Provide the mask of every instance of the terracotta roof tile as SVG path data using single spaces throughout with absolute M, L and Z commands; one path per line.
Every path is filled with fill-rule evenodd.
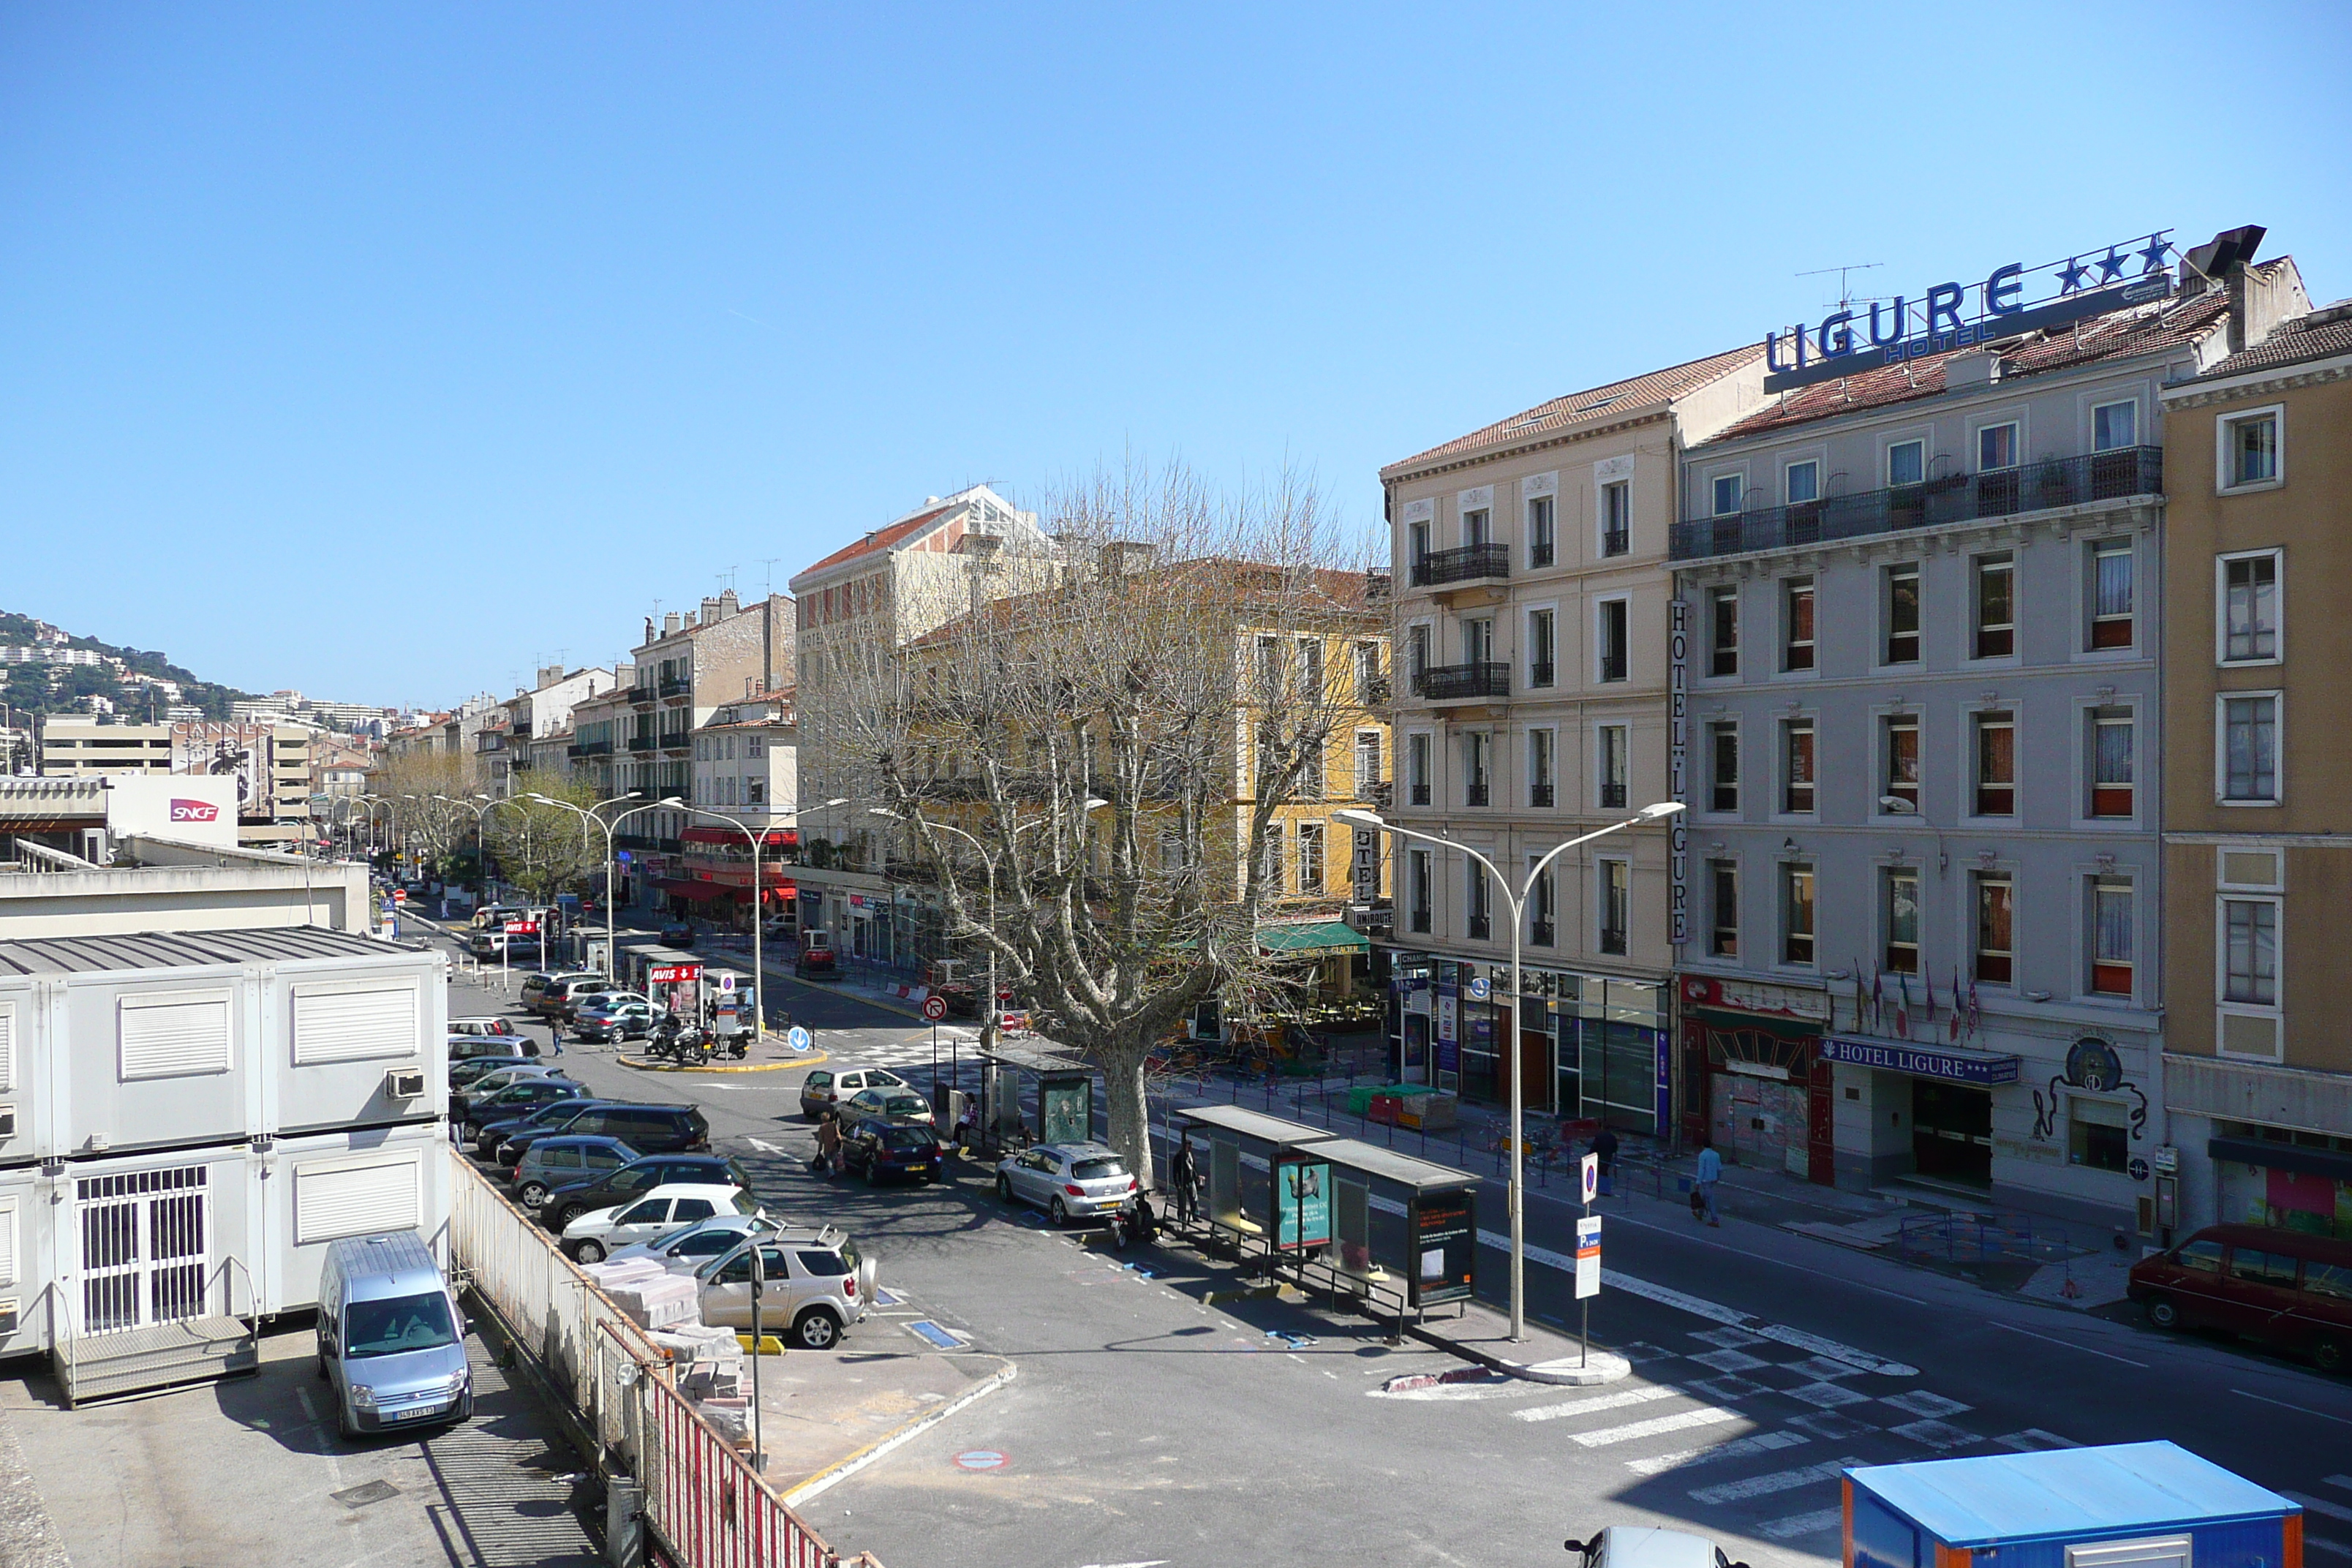
M 1627 410 L 1656 405 L 1697 389 L 1762 356 L 1760 342 L 1554 399 L 1382 468 L 1383 479 L 1426 463 L 1510 439 L 1543 435 L 1607 408 L 1620 406 Z
M 918 533 L 944 515 L 957 508 L 954 504 L 929 510 L 875 531 L 822 559 L 794 574 L 796 578 L 835 566 L 866 555 L 885 552 Z
M 2198 379 L 2201 381 L 2235 376 L 2266 369 L 2274 369 L 2352 352 L 2352 301 L 2342 301 L 2286 323 L 2261 345 L 2225 357 Z M 2322 321 L 2319 318 L 2333 315 L 2336 319 Z

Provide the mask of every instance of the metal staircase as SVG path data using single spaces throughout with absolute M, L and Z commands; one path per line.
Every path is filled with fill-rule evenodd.
M 184 1317 L 83 1333 L 70 1307 L 72 1291 L 58 1289 L 55 1298 L 68 1308 L 54 1357 L 62 1393 L 68 1409 L 90 1402 L 256 1372 L 258 1367 L 258 1315 L 199 1310 Z M 216 1274 L 224 1304 L 232 1306 L 231 1271 L 246 1274 L 246 1300 L 254 1302 L 250 1274 L 237 1258 L 222 1261 Z

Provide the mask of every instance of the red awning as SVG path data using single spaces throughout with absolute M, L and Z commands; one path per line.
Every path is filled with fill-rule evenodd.
M 695 900 L 710 900 L 733 897 L 736 890 L 724 884 L 688 879 L 663 879 L 659 884 L 663 890 L 670 894 Z

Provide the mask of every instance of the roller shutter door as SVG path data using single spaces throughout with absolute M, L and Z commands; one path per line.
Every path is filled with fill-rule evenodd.
M 417 1154 L 409 1153 L 357 1163 L 320 1163 L 298 1167 L 295 1173 L 295 1242 L 300 1246 L 351 1236 L 415 1230 L 421 1216 L 421 1165 Z
M 231 1065 L 230 998 L 227 992 L 206 994 L 181 993 L 121 998 L 119 1014 L 120 1074 L 123 1081 L 228 1071 Z
M 420 993 L 413 980 L 396 984 L 367 983 L 319 984 L 296 986 L 293 1000 L 292 1060 L 299 1065 L 415 1056 L 419 1050 Z

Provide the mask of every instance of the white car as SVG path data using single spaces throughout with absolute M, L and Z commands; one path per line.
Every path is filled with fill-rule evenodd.
M 651 1240 L 690 1223 L 728 1212 L 751 1217 L 765 1212 L 750 1194 L 731 1184 L 672 1184 L 660 1186 L 628 1204 L 588 1212 L 574 1218 L 564 1227 L 561 1246 L 576 1262 L 599 1263 L 622 1247 Z
M 1747 1568 L 1747 1564 L 1733 1562 L 1707 1538 L 1692 1533 L 1648 1526 L 1608 1526 L 1588 1541 L 1570 1539 L 1563 1543 L 1570 1552 L 1581 1557 L 1581 1568 Z
M 512 1037 L 519 1034 L 511 1020 L 497 1016 L 469 1016 L 448 1019 L 446 1032 L 451 1035 L 479 1035 Z
M 745 1215 L 728 1211 L 670 1231 L 649 1241 L 615 1248 L 608 1256 L 608 1261 L 618 1262 L 640 1257 L 653 1260 L 672 1273 L 689 1274 L 737 1247 L 749 1236 L 775 1234 L 782 1226 L 776 1218 L 763 1215 Z

